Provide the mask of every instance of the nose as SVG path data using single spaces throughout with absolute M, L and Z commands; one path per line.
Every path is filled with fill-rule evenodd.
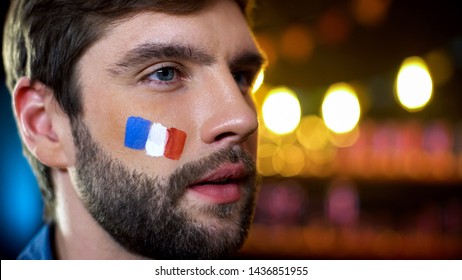
M 217 83 L 209 89 L 209 104 L 206 112 L 206 116 L 201 129 L 201 138 L 204 143 L 211 144 L 217 144 L 225 146 L 229 146 L 243 142 L 249 138 L 258 129 L 258 121 L 253 101 L 249 93 L 242 93 L 231 74 L 227 75 L 225 79 L 221 76 L 221 81 Z

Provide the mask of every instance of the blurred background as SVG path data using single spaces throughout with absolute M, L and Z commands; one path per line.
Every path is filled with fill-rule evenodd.
M 260 0 L 257 5 L 255 24 L 256 36 L 270 63 L 253 92 L 260 115 L 260 142 L 258 154 L 258 170 L 263 179 L 254 222 L 248 240 L 236 258 L 277 259 L 460 259 L 462 255 L 462 117 L 460 97 L 462 93 L 462 16 L 456 1 L 380 0 L 324 0 L 296 1 Z M 14 258 L 40 225 L 43 208 L 34 178 L 21 152 L 21 148 L 11 110 L 11 98 L 3 83 L 0 88 L 0 122 L 4 131 L 0 140 L 0 207 L 0 246 L 2 259 Z M 5 12 L 7 1 L 2 1 L 2 16 Z
M 1 259 L 14 259 L 40 227 L 42 223 L 43 204 L 41 200 L 40 191 L 27 161 L 22 154 L 22 148 L 12 110 L 11 96 L 5 85 L 5 77 L 2 63 L 0 70 L 0 125 L 2 129 L 0 140 L 0 247 Z M 1 13 L 0 18 L 2 25 L 2 39 L 3 37 L 3 23 L 8 7 L 9 1 L 5 0 L 0 0 L 0 9 Z

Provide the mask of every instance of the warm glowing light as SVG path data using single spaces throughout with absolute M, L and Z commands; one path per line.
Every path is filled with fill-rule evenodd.
M 259 144 L 258 149 L 257 171 L 263 176 L 272 176 L 277 174 L 278 173 L 274 170 L 273 163 L 273 157 L 276 152 L 278 149 L 277 145 L 271 144 Z
M 280 135 L 292 132 L 296 129 L 300 121 L 301 113 L 300 103 L 295 93 L 291 90 L 285 87 L 279 87 L 270 91 L 263 104 L 262 109 L 263 120 L 267 128 L 273 132 Z
M 340 134 L 336 133 L 332 134 L 330 138 L 331 143 L 337 147 L 342 147 L 340 148 L 349 147 L 355 144 L 358 139 L 360 135 L 360 130 L 358 126 L 357 125 L 354 129 L 348 132 Z
M 410 57 L 404 61 L 398 74 L 396 86 L 396 91 L 398 100 L 405 109 L 411 112 L 422 110 L 430 100 L 432 93 L 433 83 L 427 67 L 424 61 L 418 57 Z
M 298 175 L 302 171 L 305 164 L 305 156 L 302 150 L 298 147 L 294 145 L 284 145 L 277 150 L 273 156 L 273 166 L 277 173 L 285 177 L 292 177 Z
M 386 18 L 390 5 L 392 1 L 390 0 L 353 0 L 352 3 L 353 15 L 357 21 L 359 23 L 366 26 L 376 26 L 382 23 Z
M 260 88 L 263 83 L 264 79 L 264 72 L 265 71 L 261 70 L 258 75 L 253 85 L 252 89 L 252 93 L 253 93 L 257 92 L 259 88 Z
M 327 164 L 330 163 L 335 160 L 336 156 L 337 156 L 338 148 L 332 145 L 327 145 L 320 150 L 307 150 L 307 158 L 312 162 L 317 165 L 322 166 Z
M 319 117 L 314 115 L 310 115 L 302 118 L 299 127 L 297 128 L 296 135 L 299 142 L 302 146 L 309 150 L 320 150 L 324 148 L 329 142 L 329 131 L 322 119 Z
M 291 26 L 284 32 L 280 41 L 281 45 L 280 50 L 283 57 L 293 62 L 298 63 L 302 63 L 308 59 L 312 54 L 315 46 L 312 33 L 308 27 L 308 26 L 297 24 Z
M 359 101 L 354 89 L 346 83 L 339 83 L 331 86 L 327 92 L 322 105 L 322 113 L 325 124 L 331 130 L 336 133 L 345 133 L 353 130 L 356 126 L 358 124 L 361 112 Z

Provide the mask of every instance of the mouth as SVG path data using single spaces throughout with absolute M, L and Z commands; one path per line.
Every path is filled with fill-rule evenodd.
M 241 187 L 249 176 L 243 164 L 241 163 L 229 163 L 222 165 L 196 182 L 188 186 L 188 190 L 196 196 L 196 197 L 209 203 L 218 204 L 225 204 L 239 201 L 241 197 Z

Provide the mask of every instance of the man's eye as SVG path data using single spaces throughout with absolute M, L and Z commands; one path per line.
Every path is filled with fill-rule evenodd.
M 150 79 L 164 82 L 168 82 L 174 80 L 176 75 L 176 70 L 172 67 L 164 67 L 158 70 L 157 70 L 151 74 L 149 76 Z
M 239 86 L 240 87 L 250 87 L 252 82 L 252 79 L 248 73 L 244 72 L 235 72 L 234 74 L 233 72 L 233 77 L 236 82 Z
M 140 84 L 149 86 L 152 89 L 158 91 L 169 91 L 177 89 L 183 85 L 187 77 L 185 74 L 184 67 L 181 66 L 174 63 L 164 63 L 155 65 L 146 69 L 143 73 L 145 73 L 139 80 Z

